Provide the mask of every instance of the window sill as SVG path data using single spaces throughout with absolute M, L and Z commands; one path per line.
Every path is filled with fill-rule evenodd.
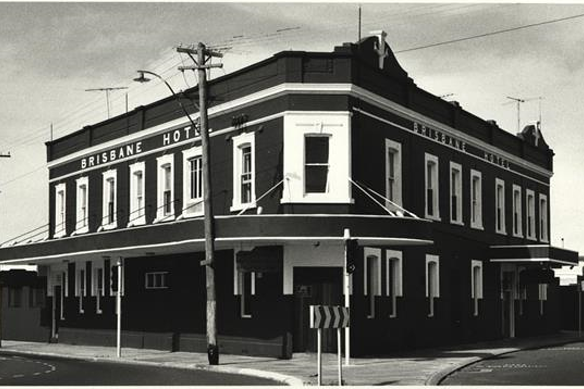
M 484 231 L 484 226 L 482 225 L 475 224 L 471 224 L 471 228 L 474 229 Z
M 537 241 L 537 238 L 534 236 L 526 236 L 526 239 L 529 240 L 533 241 Z
M 516 238 L 524 238 L 523 234 L 522 233 L 516 234 L 514 233 L 512 236 Z
M 168 215 L 164 216 L 157 216 L 157 217 L 153 222 L 153 224 L 157 224 L 158 223 L 174 221 L 176 219 L 175 215 Z
M 464 226 L 464 222 L 460 221 L 451 220 L 451 222 L 450 223 L 454 225 L 463 226 Z
M 67 235 L 66 232 L 59 232 L 61 233 L 57 233 L 53 235 L 53 239 L 56 239 L 64 237 Z
M 84 234 L 89 232 L 89 228 L 87 227 L 83 227 L 83 228 L 75 230 L 71 235 L 71 237 L 78 235 Z
M 145 217 L 141 217 L 141 218 L 131 221 L 127 224 L 127 228 L 129 228 L 131 227 L 145 225 L 146 223 Z
M 117 222 L 114 223 L 105 225 L 101 225 L 97 230 L 97 232 L 112 230 L 117 228 Z
M 439 215 L 434 216 L 432 215 L 426 215 L 425 218 L 431 220 L 437 221 L 441 221 L 441 219 Z
M 498 234 L 507 236 L 507 234 L 506 230 L 497 230 L 496 233 Z
M 252 317 L 252 315 L 241 315 L 241 318 L 244 319 L 251 319 Z
M 257 204 L 255 200 L 252 202 L 244 204 L 238 203 L 234 203 L 230 208 L 230 212 L 234 212 L 238 211 L 255 209 L 257 208 Z
M 180 220 L 189 218 L 193 218 L 200 217 L 204 216 L 204 212 L 190 212 L 183 210 L 183 212 L 178 216 L 177 221 Z

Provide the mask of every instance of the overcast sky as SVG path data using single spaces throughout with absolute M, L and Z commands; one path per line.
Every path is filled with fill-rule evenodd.
M 84 91 L 89 88 L 126 87 L 130 89 L 111 94 L 113 116 L 124 112 L 126 91 L 130 109 L 168 95 L 168 91 L 160 85 L 131 83 L 137 69 L 152 70 L 164 75 L 179 90 L 195 85 L 197 81 L 189 74 L 183 76 L 176 71 L 176 66 L 190 63 L 172 48 L 196 43 L 232 47 L 223 58 L 224 70 L 212 70 L 215 77 L 270 56 L 281 50 L 331 51 L 335 45 L 357 40 L 357 3 L 301 3 L 297 4 L 237 3 L 0 3 L 0 152 L 11 152 L 12 158 L 0 160 L 0 242 L 47 223 L 48 216 L 48 183 L 44 142 L 49 139 L 51 122 L 57 137 L 107 118 L 105 93 Z M 419 86 L 437 95 L 454 94 L 448 98 L 459 101 L 463 108 L 485 119 L 494 119 L 507 131 L 517 133 L 516 105 L 504 105 L 507 96 L 526 98 L 542 97 L 542 133 L 556 153 L 551 198 L 552 244 L 561 246 L 560 238 L 565 238 L 566 247 L 584 252 L 584 202 L 579 200 L 583 192 L 584 132 L 580 129 L 584 113 L 584 17 L 492 36 L 396 54 L 398 61 Z M 383 28 L 388 34 L 387 41 L 394 51 L 577 15 L 584 14 L 584 5 L 560 4 L 478 4 L 362 3 L 363 34 Z M 521 106 L 522 125 L 538 119 L 539 102 L 536 98 Z

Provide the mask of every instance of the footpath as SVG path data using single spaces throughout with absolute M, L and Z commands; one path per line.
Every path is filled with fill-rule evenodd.
M 208 366 L 206 353 L 171 352 L 157 350 L 122 348 L 122 358 L 117 357 L 115 348 L 107 347 L 2 340 L 0 353 L 15 353 L 23 355 L 38 355 L 99 361 L 118 362 L 191 369 L 201 369 L 256 376 L 271 379 L 285 385 L 299 386 L 304 385 L 316 385 L 316 354 L 308 353 L 295 353 L 292 360 L 284 360 L 272 358 L 221 354 L 219 366 Z M 520 350 L 558 345 L 581 340 L 576 332 L 563 332 L 553 335 L 486 342 L 458 346 L 454 348 L 424 349 L 378 357 L 352 358 L 350 366 L 345 366 L 343 361 L 343 380 L 346 385 L 438 385 L 443 378 L 462 367 L 487 358 Z M 323 354 L 323 385 L 337 385 L 337 358 L 335 354 Z

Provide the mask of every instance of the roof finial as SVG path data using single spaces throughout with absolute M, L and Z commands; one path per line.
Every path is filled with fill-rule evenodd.
M 389 48 L 384 38 L 388 35 L 385 31 L 381 30 L 376 31 L 371 31 L 370 34 L 378 37 L 378 41 L 374 48 L 379 57 L 379 69 L 383 69 L 384 65 L 384 61 L 386 57 L 388 57 Z

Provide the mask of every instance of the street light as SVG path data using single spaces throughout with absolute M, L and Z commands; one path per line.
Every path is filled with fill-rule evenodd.
M 181 108 L 183 112 L 187 117 L 192 125 L 195 131 L 199 131 L 198 125 L 194 122 L 184 106 L 181 101 L 181 96 L 175 92 L 171 86 L 164 78 L 157 74 L 153 72 L 145 70 L 138 70 L 139 76 L 133 79 L 133 81 L 141 83 L 146 83 L 152 80 L 149 78 L 145 77 L 145 73 L 146 74 L 153 76 L 161 80 L 167 87 L 175 98 L 177 102 Z M 198 110 L 199 108 L 195 102 L 191 100 L 191 101 Z M 182 95 L 182 91 L 180 94 Z

